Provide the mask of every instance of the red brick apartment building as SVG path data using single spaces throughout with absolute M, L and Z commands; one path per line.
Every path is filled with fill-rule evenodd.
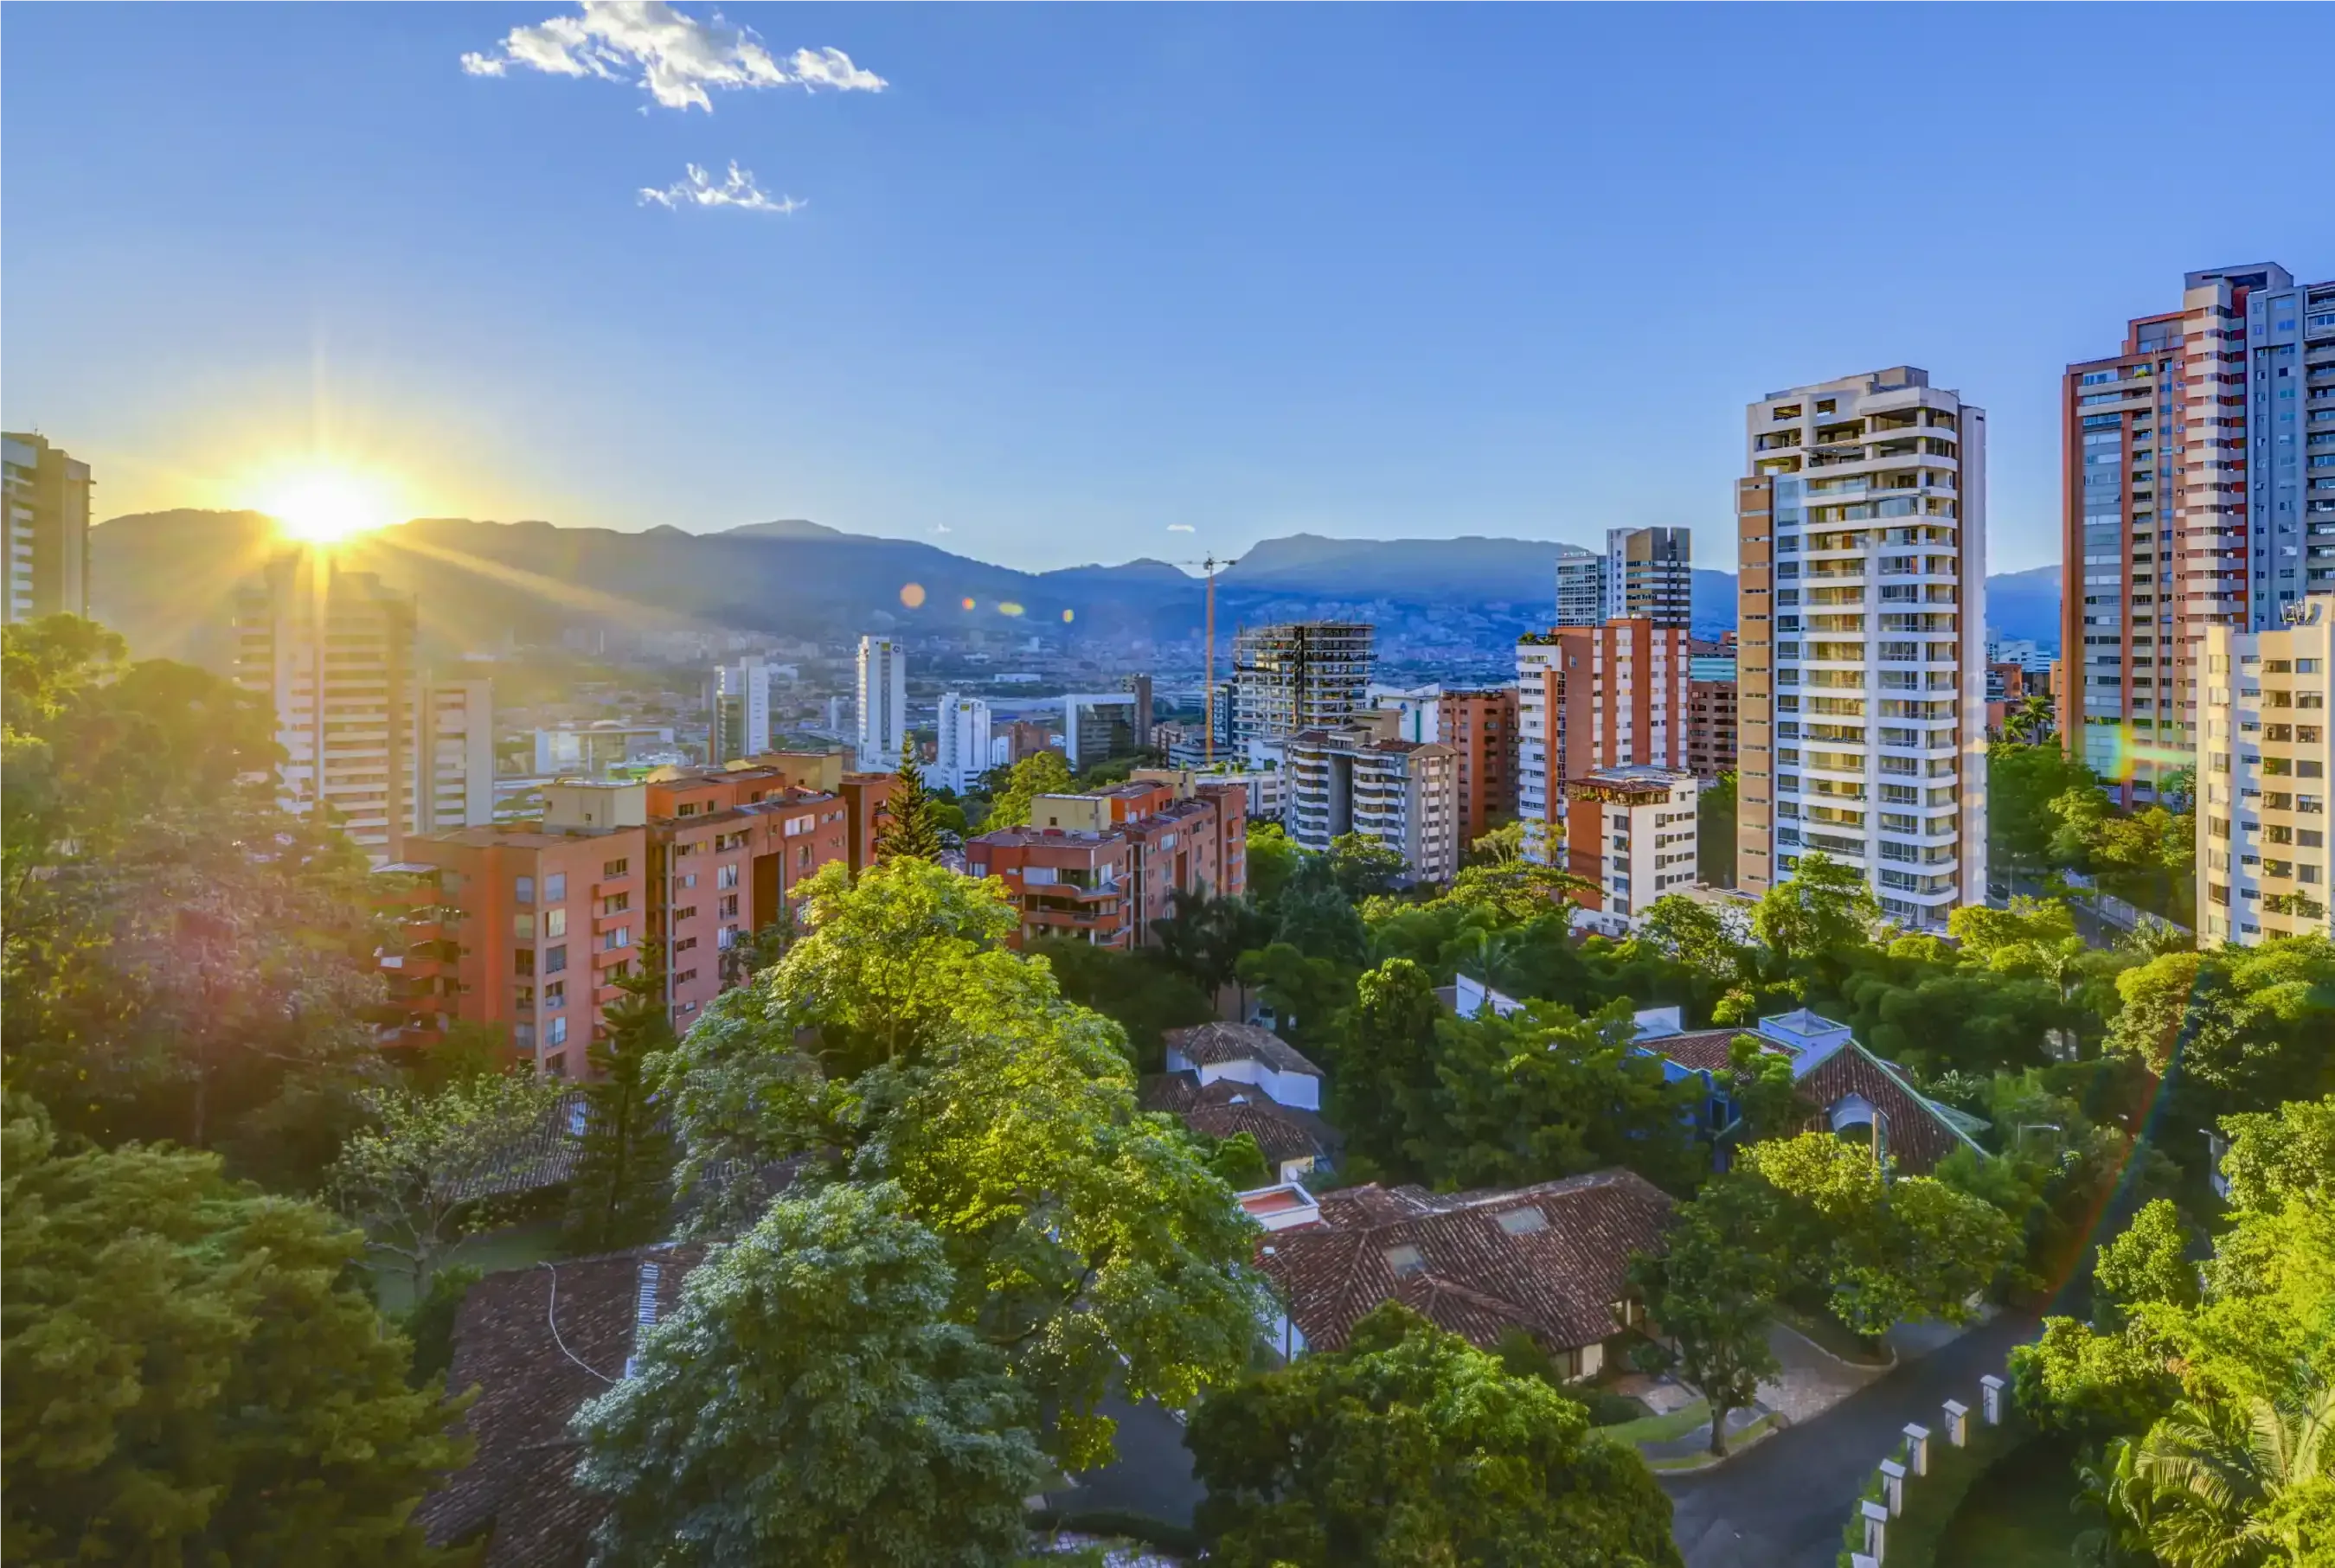
M 999 876 L 1023 915 L 1020 941 L 1035 936 L 1069 936 L 1122 950 L 1155 941 L 1157 923 L 1170 913 L 1175 891 L 1233 895 L 1245 890 L 1245 787 L 1202 782 L 1187 770 L 1140 769 L 1126 783 L 1086 795 L 1043 795 L 1033 799 L 1030 825 L 974 837 L 965 847 L 967 871 L 974 876 Z
M 1438 698 L 1439 740 L 1456 753 L 1458 835 L 1461 849 L 1516 816 L 1518 693 L 1514 687 L 1473 691 L 1447 691 Z
M 406 1017 L 391 1039 L 425 1044 L 456 1021 L 502 1026 L 515 1051 L 553 1076 L 582 1076 L 594 1028 L 651 941 L 665 944 L 665 995 L 676 1029 L 685 1031 L 728 982 L 722 955 L 775 917 L 821 866 L 850 858 L 850 816 L 842 795 L 792 784 L 782 768 L 751 764 L 726 769 L 671 769 L 633 784 L 561 782 L 545 787 L 542 820 L 407 837 L 404 860 L 390 867 L 409 913 L 399 948 L 383 958 Z

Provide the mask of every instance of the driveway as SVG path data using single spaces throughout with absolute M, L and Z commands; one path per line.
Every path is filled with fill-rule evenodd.
M 1194 1476 L 1190 1452 L 1184 1446 L 1184 1426 L 1161 1407 L 1148 1400 L 1137 1407 L 1116 1396 L 1105 1399 L 1100 1411 L 1117 1420 L 1116 1457 L 1110 1464 L 1076 1476 L 1074 1486 L 1046 1494 L 1048 1505 L 1068 1511 L 1113 1510 L 1129 1512 L 1188 1527 L 1206 1491 Z
M 1841 1546 L 1841 1527 L 1867 1476 L 1908 1421 L 1942 1429 L 1942 1402 L 1952 1397 L 1977 1408 L 1979 1377 L 2001 1371 L 2010 1350 L 2039 1331 L 2036 1317 L 2008 1312 L 1886 1372 L 1814 1418 L 1773 1436 L 1714 1470 L 1662 1478 L 1674 1504 L 1673 1531 L 1690 1568 L 1830 1568 Z

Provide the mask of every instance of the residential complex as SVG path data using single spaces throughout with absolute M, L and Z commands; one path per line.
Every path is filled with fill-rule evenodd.
M 988 703 L 982 699 L 952 692 L 942 695 L 936 710 L 937 738 L 933 783 L 960 794 L 974 789 L 992 764 L 992 715 Z
M 1232 738 L 1235 745 L 1283 743 L 1300 731 L 1348 723 L 1363 707 L 1374 661 L 1374 627 L 1365 623 L 1303 622 L 1245 629 L 1235 637 Z
M 1554 624 L 1559 625 L 1597 625 L 1609 618 L 1606 613 L 1606 583 L 1604 557 L 1576 547 L 1561 547 L 1555 568 L 1556 607 Z
M 2116 785 L 2127 803 L 2153 800 L 2162 775 L 2187 765 L 2196 747 L 2197 659 L 2209 627 L 2268 630 L 2315 585 L 2335 584 L 2335 283 L 2297 286 L 2285 267 L 2264 262 L 2186 274 L 2179 308 L 2131 320 L 2117 354 L 2069 365 L 2063 382 L 2064 470 L 2062 649 L 2072 690 L 2060 722 L 2068 748 Z
M 92 483 L 91 469 L 37 433 L 9 433 L 0 436 L 0 502 L 5 508 L 6 591 L 0 602 L 0 624 L 57 614 L 89 615 L 89 532 Z
M 1657 766 L 1633 765 L 1599 768 L 1566 780 L 1565 869 L 1597 886 L 1597 894 L 1582 896 L 1584 906 L 1623 922 L 1641 915 L 1658 898 L 1696 882 L 1699 785 L 1691 772 Z
M 383 960 L 406 1016 L 400 1039 L 427 1040 L 455 1021 L 504 1026 L 514 1049 L 548 1074 L 582 1076 L 594 1028 L 651 943 L 662 955 L 664 996 L 676 1029 L 685 1031 L 719 992 L 743 978 L 723 956 L 799 897 L 800 885 L 823 866 L 850 858 L 848 810 L 838 792 L 801 787 L 782 766 L 665 769 L 642 782 L 557 781 L 545 786 L 540 820 L 411 835 L 391 872 L 411 874 L 435 891 L 407 923 L 401 947 Z
M 1421 880 L 1446 880 L 1458 870 L 1460 847 L 1456 761 L 1451 748 L 1393 738 L 1394 714 L 1387 713 L 1354 724 L 1303 730 L 1287 741 L 1285 769 L 1288 779 L 1284 820 L 1290 836 L 1304 848 L 1325 852 L 1336 837 L 1357 833 L 1400 854 L 1411 876 Z
M 2329 781 L 2335 749 L 2330 747 L 2328 711 L 2335 659 L 2335 595 L 2320 594 L 2286 607 L 2280 629 L 2250 633 L 2218 624 L 2207 627 L 2201 647 L 2199 738 L 2195 753 L 2198 840 L 2196 903 L 2203 942 L 2253 945 L 2274 936 L 2335 934 L 2330 920 Z
M 1566 782 L 1603 766 L 1652 765 L 1675 769 L 1686 766 L 1689 683 L 1688 635 L 1683 627 L 1658 627 L 1649 619 L 1616 619 L 1596 626 L 1560 626 L 1520 639 L 1516 652 L 1516 811 L 1526 826 L 1526 853 L 1548 864 L 1561 859 L 1557 845 L 1566 811 Z
M 1518 691 L 1513 687 L 1442 692 L 1436 703 L 1436 733 L 1429 737 L 1446 746 L 1454 754 L 1456 799 L 1456 831 L 1461 848 L 1516 818 L 1517 808 Z
M 1738 746 L 1738 716 L 1736 661 L 1731 657 L 1690 656 L 1689 672 L 1686 768 L 1701 780 L 1715 780 L 1736 768 Z
M 1238 895 L 1245 889 L 1245 789 L 1177 769 L 1138 769 L 1126 783 L 1087 794 L 1041 795 L 1033 799 L 1030 823 L 974 837 L 964 847 L 968 875 L 1000 877 L 1022 916 L 1017 943 L 1039 937 L 1062 937 L 1123 950 L 1157 941 L 1157 923 L 1171 913 L 1175 894 Z
M 862 770 L 890 772 L 897 768 L 906 738 L 906 653 L 902 645 L 888 637 L 863 636 L 858 644 L 857 676 L 857 743 L 858 764 Z
M 1887 916 L 1908 928 L 1938 929 L 1954 906 L 1984 902 L 1986 865 L 1984 630 L 1985 413 L 1930 383 L 1924 370 L 1902 366 L 1772 393 L 1748 407 L 1746 478 L 1739 482 L 1739 791 L 1737 886 L 1754 896 L 1788 876 L 1802 853 L 1817 849 L 1864 872 Z

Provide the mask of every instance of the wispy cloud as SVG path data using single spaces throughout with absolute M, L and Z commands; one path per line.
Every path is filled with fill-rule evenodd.
M 637 82 L 661 106 L 712 110 L 709 89 L 732 90 L 797 86 L 808 90 L 880 91 L 888 83 L 835 48 L 800 49 L 782 59 L 768 50 L 750 29 L 731 25 L 718 16 L 701 22 L 661 0 L 584 0 L 579 15 L 555 16 L 537 25 L 514 28 L 492 52 L 462 54 L 462 70 L 476 76 L 503 77 L 514 67 L 556 75 Z
M 1193 525 L 1176 524 L 1168 526 L 1167 531 L 1183 533 L 1193 533 L 1197 530 Z
M 655 204 L 675 210 L 690 207 L 731 208 L 784 216 L 799 211 L 809 204 L 790 197 L 773 198 L 761 189 L 751 170 L 744 170 L 733 160 L 729 164 L 727 179 L 716 184 L 706 169 L 693 164 L 686 165 L 686 178 L 663 189 L 643 188 L 638 194 L 641 205 Z
M 931 530 L 935 535 L 945 535 L 954 531 L 946 523 L 935 523 Z

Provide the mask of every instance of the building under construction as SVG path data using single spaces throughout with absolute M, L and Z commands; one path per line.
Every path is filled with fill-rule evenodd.
M 1370 624 L 1321 621 L 1280 624 L 1242 630 L 1235 638 L 1234 732 L 1237 743 L 1284 741 L 1300 731 L 1346 725 L 1363 709 L 1374 663 L 1374 629 Z

